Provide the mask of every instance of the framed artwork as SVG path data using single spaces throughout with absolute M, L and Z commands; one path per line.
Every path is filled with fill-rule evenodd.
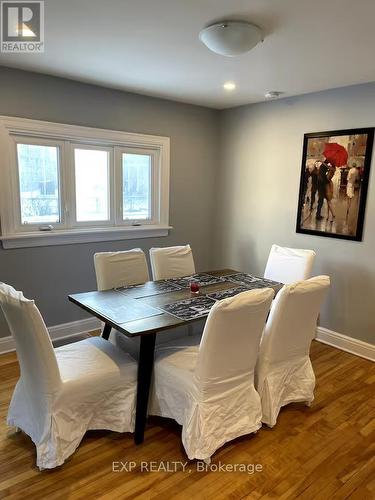
M 304 134 L 304 138 L 296 231 L 301 233 L 360 241 L 362 237 L 368 185 L 374 136 L 374 128 L 354 129 Z

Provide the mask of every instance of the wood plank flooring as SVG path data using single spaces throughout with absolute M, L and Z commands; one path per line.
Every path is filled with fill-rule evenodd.
M 63 466 L 52 471 L 39 471 L 35 466 L 35 451 L 31 439 L 7 427 L 5 421 L 9 401 L 19 373 L 15 353 L 0 355 L 0 498 L 19 499 L 161 499 L 292 499 L 375 499 L 375 364 L 314 341 L 311 355 L 317 379 L 316 398 L 311 408 L 300 405 L 291 405 L 282 409 L 277 425 L 272 429 L 262 428 L 257 435 L 244 437 L 226 445 L 213 456 L 212 468 L 220 464 L 261 464 L 262 472 L 197 471 L 197 462 L 189 462 L 184 473 L 180 464 L 176 464 L 177 472 L 141 470 L 146 467 L 173 467 L 172 462 L 187 462 L 180 441 L 180 428 L 173 422 L 154 418 L 149 421 L 144 443 L 136 447 L 130 434 L 123 435 L 102 431 L 88 433 L 75 454 Z M 120 469 L 125 465 L 130 468 L 129 461 L 136 463 L 132 471 L 113 472 L 113 467 Z

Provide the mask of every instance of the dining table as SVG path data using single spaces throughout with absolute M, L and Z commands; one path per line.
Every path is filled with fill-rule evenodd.
M 153 369 L 156 335 L 167 330 L 199 321 L 207 317 L 212 306 L 217 300 L 221 300 L 247 290 L 271 287 L 277 293 L 283 285 L 277 282 L 237 271 L 233 269 L 220 269 L 198 273 L 189 276 L 156 281 L 149 281 L 143 284 L 119 287 L 111 290 L 76 293 L 69 295 L 69 300 L 104 323 L 102 337 L 108 340 L 112 328 L 128 337 L 140 337 L 139 352 L 134 440 L 137 445 L 143 442 L 147 415 L 148 402 Z M 199 285 L 191 288 L 192 282 Z M 199 287 L 199 292 L 191 292 Z

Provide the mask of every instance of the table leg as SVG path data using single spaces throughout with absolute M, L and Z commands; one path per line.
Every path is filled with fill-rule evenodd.
M 112 328 L 110 324 L 106 323 L 105 322 L 104 328 L 102 334 L 102 338 L 105 338 L 103 339 L 108 340 L 110 335 L 111 329 Z
M 156 333 L 141 336 L 138 366 L 137 396 L 136 409 L 136 416 L 134 440 L 136 444 L 141 444 L 144 439 L 144 433 L 146 421 L 150 386 L 153 368 L 155 343 Z

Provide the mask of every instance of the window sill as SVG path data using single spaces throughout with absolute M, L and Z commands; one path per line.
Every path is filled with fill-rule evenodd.
M 0 236 L 2 243 L 3 249 L 20 248 L 59 245 L 122 240 L 168 236 L 169 230 L 173 228 L 167 225 L 149 226 L 140 226 L 101 228 L 80 229 L 68 230 L 59 230 L 48 232 L 34 232 L 11 235 Z

